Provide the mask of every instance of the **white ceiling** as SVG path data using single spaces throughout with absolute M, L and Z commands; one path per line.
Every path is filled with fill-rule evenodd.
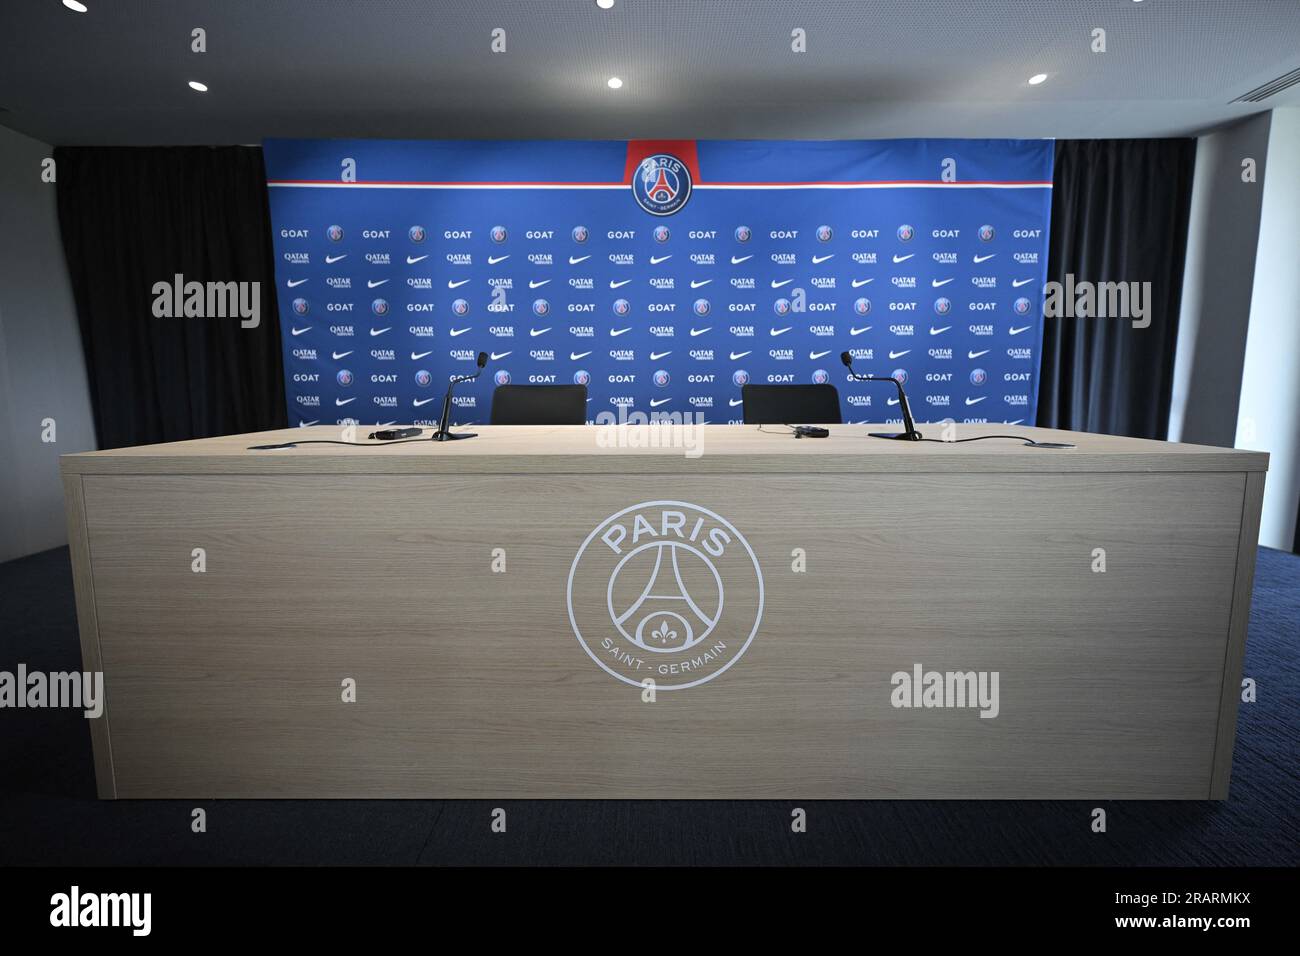
M 1300 105 L 1300 86 L 1258 104 L 1231 104 L 1242 93 L 1300 66 L 1300 0 L 621 0 L 607 13 L 588 0 L 87 0 L 88 14 L 71 13 L 57 0 L 1 0 L 0 123 L 53 144 L 253 144 L 265 137 L 554 138 L 863 138 L 924 136 L 1102 138 L 1191 134 L 1273 106 Z M 190 53 L 190 30 L 206 28 L 208 53 Z M 808 53 L 791 53 L 791 29 L 806 29 Z M 490 33 L 497 26 L 506 30 L 506 53 L 490 52 Z M 1107 53 L 1091 52 L 1091 30 L 1106 29 Z M 206 95 L 187 89 L 190 78 L 209 84 Z M 604 84 L 611 74 L 626 81 L 617 92 Z M 1051 77 L 1033 88 L 1026 79 L 1039 71 Z

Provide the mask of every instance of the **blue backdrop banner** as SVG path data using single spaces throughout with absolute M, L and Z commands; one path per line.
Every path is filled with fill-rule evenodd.
M 447 379 L 473 370 L 476 353 L 487 352 L 491 362 L 480 380 L 457 389 L 454 422 L 486 422 L 495 384 L 587 384 L 590 421 L 646 415 L 692 416 L 692 421 L 739 422 L 743 383 L 828 383 L 838 387 L 845 422 L 898 422 L 897 399 L 889 385 L 849 382 L 839 354 L 851 352 L 856 372 L 902 378 L 917 421 L 1032 422 L 1036 400 L 1053 158 L 1051 141 L 942 140 L 798 142 L 724 141 L 270 141 L 265 144 L 290 422 L 425 423 L 436 421 Z

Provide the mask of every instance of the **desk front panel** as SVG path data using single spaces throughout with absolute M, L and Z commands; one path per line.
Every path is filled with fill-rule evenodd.
M 93 599 L 107 692 L 113 790 L 118 797 L 729 798 L 1207 798 L 1209 794 L 1245 489 L 1242 473 L 652 476 L 642 475 L 84 475 L 83 487 Z M 997 703 L 959 698 L 964 676 L 909 701 L 917 665 L 923 673 L 997 676 Z M 193 571 L 193 549 L 204 549 L 206 571 Z M 347 680 L 355 681 L 355 703 L 342 700 Z

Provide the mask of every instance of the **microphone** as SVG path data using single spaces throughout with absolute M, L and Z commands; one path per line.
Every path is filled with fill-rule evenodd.
M 476 361 L 476 371 L 472 374 L 456 376 L 451 379 L 443 403 L 438 430 L 431 437 L 431 441 L 442 442 L 476 437 L 476 433 L 450 433 L 449 428 L 449 421 L 453 392 L 455 385 L 476 379 L 480 376 L 488 361 L 488 353 L 479 351 Z
M 879 377 L 854 373 L 852 367 L 852 356 L 847 350 L 841 353 L 841 361 L 848 368 L 850 379 L 857 381 L 870 381 L 889 382 L 895 385 L 897 389 L 905 428 L 904 433 L 869 433 L 869 437 L 876 437 L 888 439 L 912 441 L 922 441 L 922 436 L 916 429 L 911 414 L 907 398 L 901 381 L 892 377 Z

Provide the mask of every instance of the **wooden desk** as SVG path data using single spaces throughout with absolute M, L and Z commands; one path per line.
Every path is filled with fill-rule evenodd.
M 1227 797 L 1266 454 L 1005 426 L 961 426 L 959 437 L 993 431 L 1078 443 L 1069 450 L 1034 449 L 1009 441 L 917 445 L 866 438 L 864 426 L 836 426 L 827 440 L 796 440 L 776 427 L 705 426 L 701 428 L 479 427 L 476 440 L 364 449 L 324 445 L 250 452 L 247 445 L 339 434 L 323 427 L 65 456 L 62 460 L 85 668 L 105 671 L 106 715 L 91 725 L 101 797 L 742 798 L 1223 798 Z M 998 676 L 997 706 L 895 706 L 917 664 L 926 673 Z M 943 684 L 942 702 L 956 704 L 966 676 Z M 205 550 L 206 572 L 191 570 L 195 548 Z M 342 701 L 346 679 L 356 681 L 356 702 Z

